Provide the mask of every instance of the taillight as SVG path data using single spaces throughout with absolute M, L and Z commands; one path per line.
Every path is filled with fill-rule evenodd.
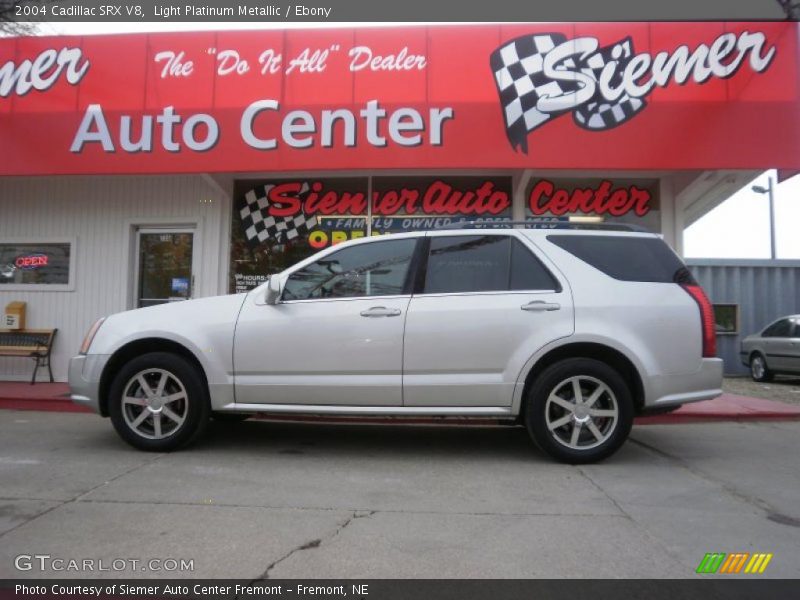
M 681 286 L 696 302 L 700 310 L 702 333 L 702 357 L 716 357 L 716 342 L 715 321 L 713 307 L 710 301 L 702 288 L 694 282 L 690 284 L 682 284 Z

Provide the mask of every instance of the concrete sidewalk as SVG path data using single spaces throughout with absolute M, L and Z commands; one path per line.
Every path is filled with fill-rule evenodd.
M 668 414 L 643 417 L 637 419 L 638 424 L 663 424 L 720 421 L 800 420 L 800 407 L 776 401 L 730 394 L 724 394 L 717 399 L 685 405 L 676 411 Z M 67 412 L 88 412 L 88 409 L 76 405 L 69 400 L 69 391 L 66 383 L 38 383 L 34 385 L 21 382 L 0 382 L 0 409 L 29 410 Z M 302 419 L 283 417 L 290 420 L 318 420 L 312 417 L 306 417 Z M 417 422 L 425 422 L 423 418 Z
M 743 422 L 634 426 L 630 440 L 613 457 L 597 465 L 573 466 L 554 463 L 535 448 L 522 428 L 318 424 L 277 422 L 211 423 L 206 435 L 188 450 L 164 454 L 136 452 L 119 439 L 108 422 L 89 414 L 0 410 L 0 578 L 81 578 L 87 572 L 55 570 L 36 562 L 30 571 L 15 570 L 15 556 L 28 553 L 76 561 L 125 559 L 192 560 L 193 569 L 169 572 L 135 569 L 128 562 L 124 571 L 91 572 L 91 577 L 132 579 L 171 577 L 265 579 L 300 578 L 694 578 L 800 578 L 800 469 L 800 422 Z M 704 554 L 713 552 L 774 553 L 764 575 L 695 575 Z

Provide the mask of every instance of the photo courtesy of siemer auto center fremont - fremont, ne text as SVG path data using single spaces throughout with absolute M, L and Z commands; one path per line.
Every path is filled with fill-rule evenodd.
M 357 2 L 283 6 L 262 4 L 0 0 L 0 595 L 3 599 L 57 596 L 242 599 L 280 597 L 612 596 L 785 598 L 800 572 L 800 6 L 776 0 L 643 5 L 625 0 L 474 4 Z

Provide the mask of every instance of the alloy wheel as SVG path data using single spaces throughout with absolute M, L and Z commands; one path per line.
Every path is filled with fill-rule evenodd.
M 562 445 L 574 450 L 586 450 L 594 448 L 602 444 L 612 436 L 619 420 L 619 407 L 616 396 L 608 385 L 599 379 L 590 376 L 578 375 L 566 379 L 554 386 L 546 401 L 545 410 L 545 419 L 547 428 L 554 439 Z
M 755 356 L 751 361 L 751 372 L 754 379 L 759 380 L 763 379 L 766 371 L 764 361 L 760 356 Z
M 136 373 L 125 385 L 122 400 L 122 415 L 127 426 L 138 435 L 146 439 L 159 440 L 173 435 L 185 422 L 189 408 L 187 392 L 182 382 L 173 374 L 163 369 L 149 368 Z

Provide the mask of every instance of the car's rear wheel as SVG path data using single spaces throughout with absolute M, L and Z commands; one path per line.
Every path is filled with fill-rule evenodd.
M 109 394 L 109 413 L 115 429 L 124 440 L 138 449 L 150 451 L 171 451 L 188 443 L 201 433 L 207 424 L 210 412 L 208 399 L 202 375 L 194 365 L 182 357 L 171 353 L 153 352 L 138 357 L 125 364 L 113 380 Z
M 756 353 L 750 358 L 750 369 L 752 381 L 761 382 L 768 382 L 772 380 L 774 376 L 772 372 L 768 368 L 764 357 L 760 354 Z
M 632 396 L 627 384 L 615 369 L 598 360 L 583 358 L 573 358 L 560 361 L 546 368 L 531 385 L 526 398 L 525 424 L 535 443 L 550 456 L 560 461 L 573 464 L 596 462 L 613 454 L 626 440 L 631 428 L 634 414 Z

